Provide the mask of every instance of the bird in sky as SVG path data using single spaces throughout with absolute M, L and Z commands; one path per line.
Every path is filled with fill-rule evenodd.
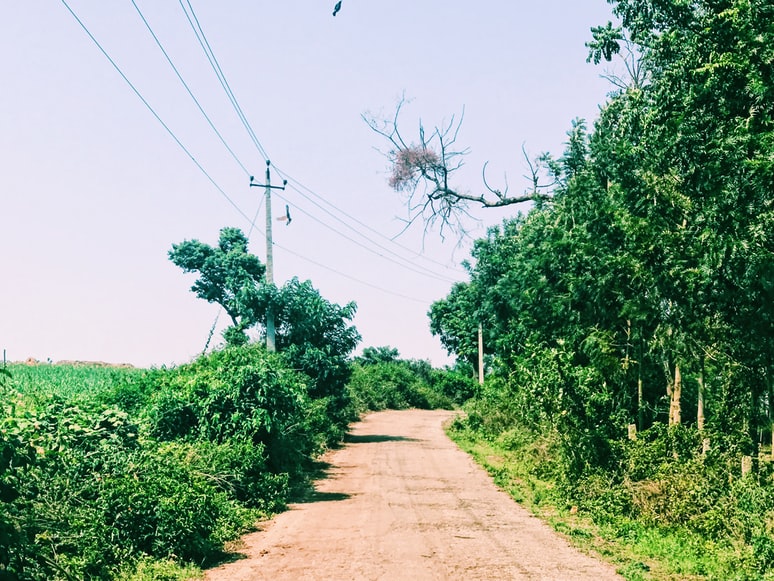
M 340 11 L 342 2 L 339 0 L 336 4 L 334 8 L 333 15 L 335 17 L 339 11 Z

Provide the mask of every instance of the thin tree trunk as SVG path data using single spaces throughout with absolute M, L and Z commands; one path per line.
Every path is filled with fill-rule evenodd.
M 774 462 L 774 382 L 772 379 L 771 374 L 767 372 L 766 376 L 767 382 L 769 405 L 769 426 L 771 434 L 770 438 L 771 442 L 770 458 Z
M 674 378 L 672 374 L 671 366 L 668 359 L 664 357 L 663 364 L 667 383 L 666 388 L 666 394 L 669 401 L 668 420 L 668 425 L 672 426 L 673 418 L 673 394 Z
M 645 429 L 644 391 L 643 386 L 643 342 L 641 334 L 638 338 L 638 425 L 638 429 L 641 431 Z
M 700 367 L 698 379 L 697 411 L 697 426 L 699 431 L 703 432 L 705 424 L 705 420 L 704 399 L 705 395 L 704 374 L 704 358 L 702 355 L 700 362 Z
M 761 434 L 759 433 L 760 415 L 760 399 L 762 393 L 760 389 L 753 389 L 751 394 L 750 409 L 750 414 L 746 421 L 746 430 L 751 443 L 751 449 L 750 454 L 753 459 L 757 462 L 760 445 Z
M 682 381 L 680 368 L 679 364 L 675 364 L 674 381 L 671 386 L 670 403 L 669 426 L 681 424 L 681 399 Z
M 643 381 L 642 379 L 641 364 L 638 368 L 638 392 L 637 396 L 638 406 L 638 430 L 644 430 L 644 420 L 643 397 Z

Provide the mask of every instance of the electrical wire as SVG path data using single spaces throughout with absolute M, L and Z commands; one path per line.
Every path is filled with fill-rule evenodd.
M 184 145 L 172 130 L 161 118 L 149 103 L 97 40 L 65 0 L 61 0 L 65 7 L 88 36 L 113 67 L 129 86 L 135 94 L 166 131 L 175 142 L 192 161 L 208 180 L 220 193 L 237 211 L 241 215 L 250 222 L 250 219 L 242 210 L 215 181 L 188 149 Z
M 203 108 L 182 76 L 142 12 L 134 0 L 130 0 L 132 4 L 167 61 L 173 70 L 175 74 L 197 107 L 221 142 L 236 162 L 249 177 L 250 173 L 225 140 Z
M 247 235 L 248 241 L 251 237 L 253 230 L 257 228 L 255 224 L 258 219 L 258 216 L 263 206 L 264 200 L 264 196 L 260 196 L 260 201 L 253 218 L 250 229 Z M 263 235 L 266 235 L 262 232 L 259 232 Z
M 174 141 L 191 160 L 206 178 L 240 215 L 251 224 L 250 235 L 254 229 L 263 235 L 265 234 L 254 224 L 262 206 L 262 200 L 256 212 L 255 217 L 251 220 L 217 183 L 181 141 L 124 73 L 118 65 L 65 0 L 61 0 L 67 10 L 103 55 L 153 116 L 162 126 Z M 298 258 L 359 284 L 396 297 L 426 305 L 431 302 L 388 290 L 378 285 L 367 282 L 337 270 L 275 243 L 273 245 Z M 171 61 L 134 1 L 132 2 L 170 64 L 183 84 L 188 88 Z M 211 329 L 204 350 L 208 348 L 212 334 L 220 316 L 219 312 Z M 254 141 L 259 151 L 263 151 L 256 137 Z M 200 106 L 201 113 L 210 121 Z M 189 89 L 189 95 L 198 103 Z M 220 136 L 212 123 L 211 127 Z M 221 139 L 224 145 L 230 150 L 223 139 Z
M 173 140 L 191 160 L 206 178 L 229 203 L 251 226 L 250 232 L 257 230 L 260 234 L 265 235 L 255 224 L 257 216 L 262 206 L 262 201 L 256 212 L 256 218 L 251 219 L 228 195 L 204 168 L 201 164 L 185 146 L 135 86 L 75 12 L 69 5 L 66 0 L 61 0 L 64 6 L 82 29 L 152 115 L 158 121 Z M 357 283 L 390 295 L 423 304 L 430 304 L 430 301 L 420 299 L 392 291 L 375 284 L 364 281 L 321 263 L 274 242 L 274 246 L 305 261 Z
M 412 250 L 404 245 L 397 243 L 393 238 L 389 237 L 338 207 L 327 199 L 288 174 L 279 168 L 274 164 L 272 164 L 280 175 L 290 183 L 292 188 L 306 199 L 312 201 L 309 197 L 303 194 L 302 190 L 307 192 L 342 215 L 346 217 L 364 228 L 416 257 L 441 267 L 459 274 L 467 274 L 463 269 L 455 268 L 426 256 L 416 253 Z M 312 202 L 320 208 L 319 204 Z M 343 223 L 339 218 L 335 218 L 339 221 Z M 365 238 L 365 235 L 359 234 Z
M 360 248 L 396 265 L 403 268 L 418 274 L 444 282 L 451 283 L 457 282 L 456 280 L 425 270 L 418 269 L 411 265 L 405 264 L 381 253 L 374 249 L 364 245 L 346 234 L 330 226 L 302 208 L 297 206 L 296 207 L 300 212 L 310 217 L 311 219 L 329 229 L 339 236 L 351 242 Z M 407 260 L 383 246 L 377 244 L 378 247 L 402 260 Z M 288 199 L 281 194 L 275 193 L 274 195 L 286 202 L 290 203 Z M 353 228 L 342 221 L 328 212 L 332 216 L 348 227 Z M 355 232 L 362 236 L 356 229 Z
M 383 293 L 426 305 L 430 305 L 433 301 L 420 299 L 392 291 L 371 283 L 366 282 L 357 278 L 337 270 L 293 251 L 278 244 L 274 243 L 274 246 L 283 250 L 295 256 L 300 259 L 315 265 L 357 283 L 379 291 Z
M 269 159 L 267 154 L 254 132 L 228 82 L 216 56 L 204 32 L 200 22 L 189 0 L 179 0 L 180 5 L 184 12 L 188 21 L 196 36 L 198 41 L 219 81 L 234 109 L 256 147 L 265 160 Z M 338 217 L 304 194 L 301 189 L 294 188 L 299 194 L 355 233 L 375 246 L 403 261 L 408 262 L 406 258 L 378 243 Z M 406 251 L 413 252 L 403 246 L 332 204 L 296 180 L 292 180 L 324 202 L 341 214 Z M 447 282 L 456 282 L 438 273 L 431 273 L 417 270 L 413 266 L 401 265 L 405 268 Z M 422 255 L 414 255 L 430 262 L 459 274 L 465 273 Z M 339 230 L 306 213 L 311 217 L 324 226 L 362 247 L 363 245 L 342 234 Z M 368 249 L 373 253 L 387 260 L 394 261 L 375 251 Z M 280 174 L 284 176 L 284 172 L 275 167 Z M 288 177 L 289 181 L 293 178 Z
M 268 155 L 258 139 L 236 98 L 209 43 L 193 8 L 189 0 L 186 0 L 187 10 L 182 0 L 179 0 L 180 5 L 183 10 L 190 25 L 197 39 L 220 83 L 227 95 L 236 113 L 254 144 L 263 157 L 265 162 L 269 159 Z

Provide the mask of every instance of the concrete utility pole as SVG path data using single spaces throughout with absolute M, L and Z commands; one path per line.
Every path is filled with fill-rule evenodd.
M 265 188 L 266 230 L 266 284 L 274 285 L 273 268 L 273 250 L 272 227 L 271 196 L 271 189 L 279 189 L 284 190 L 288 180 L 284 180 L 282 186 L 272 186 L 270 178 L 270 161 L 266 160 Z M 272 352 L 276 351 L 275 338 L 275 314 L 270 306 L 266 314 L 266 343 L 267 351 Z M 250 187 L 260 187 L 260 184 L 254 183 L 254 177 L 250 176 Z
M 484 380 L 484 367 L 483 344 L 483 328 L 482 323 L 479 323 L 478 330 L 478 370 L 479 384 L 483 386 Z

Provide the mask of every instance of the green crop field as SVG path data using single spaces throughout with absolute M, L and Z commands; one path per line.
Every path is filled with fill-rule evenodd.
M 128 367 L 113 367 L 102 365 L 76 364 L 10 364 L 7 368 L 11 375 L 9 385 L 22 394 L 30 396 L 39 396 L 56 395 L 66 399 L 87 397 L 96 395 L 112 388 L 118 383 L 122 383 L 140 376 L 145 370 Z

